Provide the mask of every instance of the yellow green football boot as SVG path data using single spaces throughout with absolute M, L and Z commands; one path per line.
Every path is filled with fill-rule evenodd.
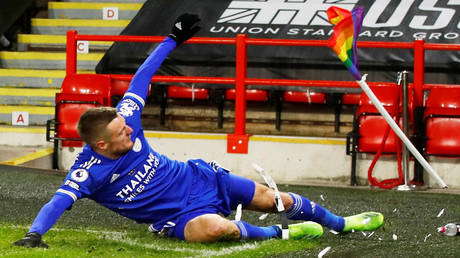
M 304 222 L 295 224 L 291 224 L 287 227 L 289 227 L 289 239 L 313 239 L 321 237 L 323 233 L 323 227 L 319 224 L 315 222 L 309 221 Z M 277 225 L 280 229 L 281 229 L 281 225 Z
M 342 232 L 349 232 L 353 230 L 360 231 L 372 231 L 377 229 L 382 226 L 384 221 L 384 217 L 383 214 L 376 212 L 365 212 L 363 213 L 351 216 L 345 217 L 345 226 Z

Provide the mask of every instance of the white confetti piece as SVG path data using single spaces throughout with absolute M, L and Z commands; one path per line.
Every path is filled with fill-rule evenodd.
M 397 210 L 397 209 L 396 207 L 393 211 L 394 214 Z
M 335 235 L 338 235 L 339 233 L 339 232 L 332 230 L 330 230 L 331 233 Z
M 350 231 L 353 233 L 356 231 L 353 229 Z
M 425 235 L 424 242 L 428 241 L 427 240 L 431 235 L 432 234 L 428 234 L 426 237 Z
M 367 218 L 363 220 L 362 224 L 366 224 L 370 222 L 372 220 L 369 218 Z
M 437 216 L 438 218 L 443 215 L 445 209 L 442 209 L 438 214 Z
M 241 220 L 242 212 L 242 204 L 238 204 L 236 211 L 235 217 L 235 221 L 239 221 Z
M 318 257 L 319 258 L 321 258 L 332 248 L 329 246 L 327 247 L 326 248 L 319 252 Z
M 378 240 L 381 241 L 382 241 L 382 238 L 379 237 Z
M 375 232 L 371 232 L 367 237 L 368 238 L 370 238 L 374 233 Z
M 365 238 L 367 236 L 365 232 L 361 231 L 361 232 L 364 236 Z
M 395 242 L 398 238 L 396 234 L 393 234 L 392 238 L 393 236 L 393 240 L 395 240 Z
M 322 201 L 326 201 L 325 200 L 322 194 L 321 193 L 320 197 Z
M 259 218 L 259 220 L 263 220 L 266 219 L 269 214 L 267 213 L 262 214 Z

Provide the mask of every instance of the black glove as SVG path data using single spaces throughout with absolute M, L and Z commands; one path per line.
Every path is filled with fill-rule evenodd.
M 197 25 L 197 24 L 200 20 L 198 15 L 185 13 L 179 16 L 174 23 L 171 34 L 168 36 L 174 39 L 176 41 L 176 45 L 178 46 L 192 37 L 202 28 Z
M 27 233 L 26 236 L 19 240 L 13 243 L 14 245 L 18 246 L 31 247 L 35 247 L 48 248 L 48 245 L 41 240 L 41 236 L 40 234 L 35 232 L 30 232 L 32 233 Z

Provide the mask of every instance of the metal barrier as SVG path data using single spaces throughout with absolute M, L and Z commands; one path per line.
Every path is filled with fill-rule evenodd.
M 247 78 L 247 45 L 286 46 L 329 47 L 326 40 L 299 40 L 277 39 L 257 39 L 249 38 L 244 34 L 239 34 L 234 38 L 211 38 L 197 37 L 187 40 L 186 44 L 199 44 L 236 45 L 236 58 L 235 77 L 206 77 L 184 76 L 153 76 L 152 82 L 190 83 L 213 84 L 234 84 L 236 89 L 235 110 L 235 132 L 227 136 L 227 152 L 232 153 L 248 153 L 249 136 L 246 132 L 246 104 L 245 93 L 246 85 L 287 86 L 310 87 L 359 88 L 358 84 L 354 81 L 308 80 L 274 79 Z M 458 85 L 434 84 L 424 84 L 424 71 L 425 63 L 424 58 L 425 50 L 439 50 L 456 51 L 460 50 L 460 45 L 426 43 L 421 39 L 417 39 L 413 42 L 377 42 L 361 41 L 356 45 L 360 48 L 383 48 L 412 49 L 414 53 L 414 62 L 413 67 L 414 82 L 408 86 L 413 88 L 415 109 L 421 109 L 423 105 L 423 91 L 436 87 L 447 87 L 451 86 L 458 87 Z M 122 36 L 100 35 L 81 35 L 74 31 L 67 31 L 67 50 L 66 75 L 76 74 L 77 62 L 77 41 L 105 41 L 128 42 L 160 42 L 166 37 L 160 36 Z M 122 80 L 131 80 L 132 75 L 122 75 L 110 74 L 111 78 Z M 386 85 L 395 85 L 395 83 L 379 82 L 369 82 L 369 86 Z M 421 122 L 423 118 L 417 119 Z

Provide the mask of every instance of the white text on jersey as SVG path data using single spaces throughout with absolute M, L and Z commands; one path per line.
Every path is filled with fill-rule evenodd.
M 156 170 L 159 164 L 159 159 L 151 153 L 150 153 L 146 161 L 143 165 L 145 171 L 138 171 L 134 174 L 134 178 L 130 180 L 130 182 L 123 187 L 116 195 L 118 197 L 125 200 L 123 202 L 130 202 L 139 194 L 145 189 L 145 185 L 149 184 L 151 179 L 152 179 L 156 172 Z

